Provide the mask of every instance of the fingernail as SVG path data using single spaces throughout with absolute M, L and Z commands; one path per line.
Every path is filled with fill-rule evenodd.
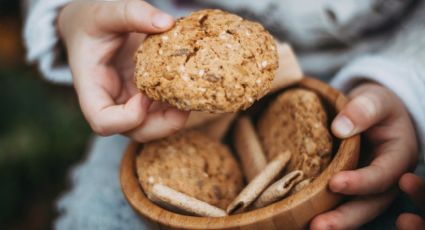
M 173 18 L 169 15 L 161 12 L 155 13 L 152 19 L 152 25 L 157 28 L 160 29 L 165 29 L 169 27 L 173 22 Z
M 338 117 L 337 118 L 334 122 L 334 127 L 336 132 L 340 134 L 341 136 L 346 137 L 350 136 L 354 129 L 354 126 L 351 120 L 347 117 L 343 115 Z

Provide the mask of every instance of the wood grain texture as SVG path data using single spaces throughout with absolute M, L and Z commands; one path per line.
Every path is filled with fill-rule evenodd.
M 318 214 L 330 209 L 336 206 L 340 202 L 342 197 L 329 191 L 328 186 L 328 182 L 332 175 L 342 170 L 353 169 L 357 166 L 360 144 L 360 136 L 357 135 L 347 139 L 341 140 L 338 148 L 333 159 L 328 167 L 310 184 L 299 192 L 287 198 L 263 208 L 239 214 L 223 217 L 214 218 L 186 216 L 170 212 L 152 203 L 144 194 L 138 182 L 135 167 L 135 159 L 139 144 L 135 143 L 130 143 L 121 162 L 120 179 L 123 192 L 129 203 L 140 216 L 153 222 L 153 226 L 157 226 L 161 229 L 231 229 L 240 230 L 269 229 L 305 229 L 312 218 Z M 347 101 L 344 95 L 321 81 L 310 78 L 304 78 L 298 84 L 298 86 L 312 90 L 319 94 L 321 98 L 338 112 Z

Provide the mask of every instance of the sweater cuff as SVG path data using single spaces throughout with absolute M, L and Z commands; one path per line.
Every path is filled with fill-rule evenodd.
M 40 0 L 33 6 L 31 8 L 25 21 L 25 25 L 23 34 L 24 38 L 24 42 L 27 50 L 27 54 L 26 58 L 28 62 L 37 64 L 41 72 L 46 79 L 59 84 L 72 84 L 72 76 L 64 58 L 64 50 L 58 46 L 59 38 L 56 28 L 55 23 L 59 9 L 72 0 Z
M 403 102 L 410 114 L 416 128 L 417 137 L 419 145 L 420 152 L 424 153 L 425 123 L 425 78 L 418 68 L 415 68 L 413 65 L 401 62 L 394 62 L 393 60 L 380 56 L 367 56 L 358 59 L 342 69 L 331 82 L 334 87 L 346 92 L 365 80 L 368 80 L 376 82 L 392 90 Z

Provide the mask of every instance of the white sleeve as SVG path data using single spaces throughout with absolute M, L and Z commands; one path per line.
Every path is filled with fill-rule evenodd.
M 400 26 L 400 30 L 393 36 L 388 45 L 380 52 L 359 58 L 351 62 L 338 73 L 331 83 L 336 87 L 346 91 L 350 89 L 363 80 L 369 80 L 377 82 L 392 90 L 404 103 L 414 121 L 417 133 L 419 146 L 422 153 L 425 151 L 425 60 L 425 24 L 425 2 L 421 2 L 414 13 L 410 17 L 406 23 Z
M 209 6 L 222 8 L 242 14 L 247 17 L 259 21 L 281 40 L 287 41 L 297 48 L 308 49 L 314 49 L 321 48 L 325 45 L 335 45 L 336 42 L 343 44 L 352 43 L 364 35 L 365 32 L 381 27 L 404 13 L 414 0 L 365 0 L 361 1 L 355 0 L 318 0 L 314 1 L 310 0 L 264 0 L 260 1 L 256 0 L 197 0 L 202 4 Z
M 27 52 L 26 57 L 28 62 L 37 64 L 41 72 L 46 79 L 53 82 L 61 84 L 72 84 L 72 76 L 65 59 L 65 53 L 59 45 L 59 38 L 56 29 L 55 23 L 59 9 L 72 0 L 29 0 L 26 5 L 28 7 L 23 34 L 25 47 Z

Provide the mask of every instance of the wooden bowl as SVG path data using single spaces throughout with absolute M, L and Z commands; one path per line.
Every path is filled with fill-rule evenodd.
M 123 192 L 130 205 L 144 218 L 152 222 L 153 226 L 157 225 L 161 229 L 283 229 L 302 229 L 307 227 L 311 219 L 318 214 L 331 209 L 337 205 L 341 200 L 342 196 L 332 193 L 328 188 L 328 182 L 332 175 L 343 170 L 353 169 L 357 166 L 360 144 L 360 138 L 358 134 L 356 136 L 346 139 L 340 141 L 333 159 L 327 168 L 309 185 L 297 193 L 287 198 L 263 208 L 239 214 L 222 217 L 197 217 L 178 214 L 164 209 L 150 201 L 145 195 L 139 183 L 135 167 L 135 157 L 140 144 L 134 142 L 129 145 L 122 160 L 120 172 L 120 179 Z M 347 101 L 346 97 L 341 93 L 321 81 L 310 78 L 305 78 L 296 86 L 309 89 L 320 95 L 323 101 L 336 112 L 340 111 L 342 107 Z M 330 114 L 329 119 L 333 118 Z

